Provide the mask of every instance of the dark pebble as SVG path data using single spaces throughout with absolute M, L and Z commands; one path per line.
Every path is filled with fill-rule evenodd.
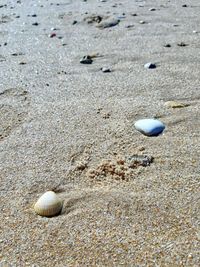
M 129 25 L 125 26 L 125 28 L 131 28 L 135 26 L 133 25 Z
M 31 24 L 34 26 L 38 26 L 40 24 L 37 22 Z
M 56 33 L 52 33 L 48 36 L 51 38 L 56 37 Z
M 187 45 L 187 44 L 183 42 L 181 42 L 176 45 L 182 47 L 188 46 Z
M 148 62 L 150 63 L 146 63 L 144 66 L 145 68 L 150 69 L 155 69 L 156 68 L 156 64 L 154 63 Z
M 87 55 L 83 57 L 80 61 L 81 64 L 92 64 L 93 60 L 92 59 L 89 55 Z
M 102 72 L 105 73 L 110 73 L 111 71 L 109 68 L 105 67 L 101 68 Z
M 168 48 L 172 46 L 169 44 L 166 44 L 163 46 Z

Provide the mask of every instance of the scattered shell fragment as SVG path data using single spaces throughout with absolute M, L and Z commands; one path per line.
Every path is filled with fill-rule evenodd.
M 167 101 L 166 103 L 165 101 L 165 106 L 169 108 L 183 108 L 188 106 L 190 105 L 186 103 L 182 103 L 177 101 Z
M 58 215 L 61 211 L 63 203 L 53 191 L 48 191 L 42 195 L 38 200 L 34 206 L 34 208 L 35 212 L 41 216 L 49 217 L 52 216 Z

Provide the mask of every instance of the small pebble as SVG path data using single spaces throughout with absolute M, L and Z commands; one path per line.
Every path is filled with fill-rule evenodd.
M 188 7 L 187 4 L 183 4 L 182 7 Z
M 72 25 L 78 24 L 77 23 L 77 21 L 75 19 L 72 23 Z
M 109 20 L 100 22 L 96 27 L 102 29 L 103 29 L 116 26 L 118 23 L 119 25 L 120 20 L 118 19 L 111 19 Z
M 31 24 L 34 26 L 38 26 L 40 24 L 37 22 Z
M 56 37 L 56 32 L 55 34 L 54 32 L 50 34 L 49 37 L 51 38 Z
M 156 64 L 154 63 L 148 62 L 150 63 L 146 63 L 144 66 L 144 68 L 149 69 L 155 69 L 156 68 Z
M 187 44 L 183 42 L 181 42 L 176 45 L 182 47 L 188 46 L 187 45 Z
M 149 11 L 156 11 L 156 8 L 150 8 Z
M 146 22 L 142 20 L 138 22 L 141 24 L 146 24 Z
M 92 59 L 89 55 L 87 55 L 83 57 L 80 61 L 81 64 L 92 64 L 93 60 Z
M 172 46 L 169 44 L 166 44 L 163 46 L 168 48 Z
M 137 14 L 136 13 L 132 13 L 131 16 L 137 16 Z
M 107 73 L 111 72 L 110 68 L 105 67 L 101 68 L 101 69 L 103 73 Z
M 160 134 L 164 131 L 165 127 L 165 126 L 161 121 L 154 119 L 142 119 L 137 121 L 136 121 L 134 125 L 136 129 L 137 130 L 147 136 L 156 136 Z
M 125 28 L 130 28 L 134 27 L 134 25 L 130 25 L 132 24 L 125 26 Z

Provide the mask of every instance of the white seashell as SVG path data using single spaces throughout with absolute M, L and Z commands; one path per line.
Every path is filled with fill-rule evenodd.
M 46 216 L 46 217 L 58 215 L 61 211 L 63 203 L 62 202 L 58 197 L 53 191 L 48 191 L 42 195 L 38 200 L 34 206 L 34 209 L 36 213 L 42 216 Z

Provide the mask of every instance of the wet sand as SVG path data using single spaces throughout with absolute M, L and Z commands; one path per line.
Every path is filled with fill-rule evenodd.
M 198 56 L 200 52 L 200 4 L 198 0 L 182 1 L 130 1 L 105 1 L 89 0 L 33 1 L 2 1 L 0 8 L 0 64 L 1 68 L 0 99 L 0 183 L 1 205 L 0 236 L 0 266 L 57 266 L 200 266 L 199 246 L 199 197 L 200 115 L 199 62 Z M 35 214 L 33 206 L 39 196 L 49 190 L 53 190 L 65 201 L 61 215 L 50 218 L 41 217 Z M 134 121 L 144 118 L 158 118 L 167 126 L 162 135 L 155 137 L 144 136 L 134 128 Z M 133 155 L 146 155 L 155 159 L 149 166 L 128 167 L 126 158 Z M 97 15 L 104 22 L 108 19 L 120 19 L 116 26 L 106 28 L 96 27 L 99 23 Z M 169 108 L 164 104 L 171 100 L 187 104 L 184 108 Z M 91 55 L 93 60 L 92 64 L 80 64 L 80 59 L 86 55 Z M 156 69 L 145 69 L 143 65 L 150 61 L 156 64 Z M 111 73 L 105 73 L 100 70 L 104 67 L 110 67 Z

